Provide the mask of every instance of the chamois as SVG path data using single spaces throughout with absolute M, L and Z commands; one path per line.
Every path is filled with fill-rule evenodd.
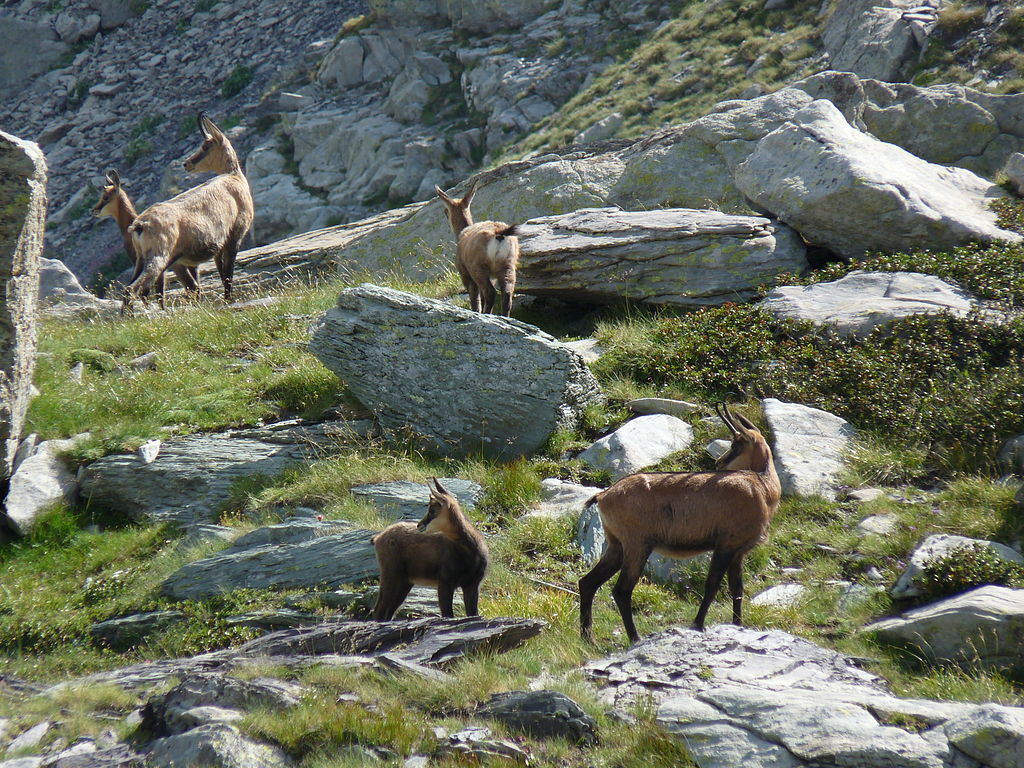
M 105 183 L 100 192 L 100 198 L 92 210 L 93 216 L 97 218 L 108 216 L 114 218 L 121 232 L 125 250 L 132 262 L 133 267 L 138 268 L 138 258 L 133 238 L 129 231 L 129 227 L 137 217 L 137 212 L 127 193 L 123 188 L 117 171 L 112 169 L 106 174 Z M 180 283 L 188 290 L 200 291 L 197 268 L 174 263 L 171 268 L 175 273 Z
M 234 264 L 239 245 L 252 224 L 254 212 L 250 189 L 237 156 L 227 136 L 205 115 L 200 114 L 198 120 L 203 142 L 200 148 L 184 162 L 185 169 L 192 172 L 213 171 L 219 175 L 166 201 L 155 204 L 138 216 L 130 228 L 139 257 L 134 276 L 125 293 L 124 301 L 127 308 L 133 295 L 138 295 L 156 281 L 167 267 L 177 264 L 194 268 L 213 257 L 225 290 L 225 300 L 230 301 Z
M 626 477 L 595 496 L 607 541 L 607 549 L 593 569 L 579 580 L 582 637 L 592 639 L 592 605 L 596 591 L 617 572 L 621 572 L 612 593 L 631 643 L 640 639 L 633 620 L 632 592 L 652 551 L 679 559 L 709 551 L 713 552 L 703 597 L 693 628 L 703 631 L 707 611 L 727 571 L 732 601 L 732 622 L 741 626 L 743 590 L 742 568 L 744 557 L 767 537 L 768 526 L 780 502 L 781 489 L 769 446 L 759 430 L 742 415 L 734 416 L 723 402 L 715 411 L 733 434 L 731 448 L 716 463 L 717 471 L 673 473 L 638 473 Z
M 463 198 L 452 198 L 435 184 L 435 190 L 444 205 L 449 223 L 458 240 L 456 264 L 464 286 L 469 294 L 471 306 L 474 311 L 488 313 L 493 311 L 496 295 L 492 279 L 502 294 L 501 315 L 509 317 L 515 288 L 517 263 L 519 256 L 519 242 L 516 236 L 517 225 L 496 221 L 473 222 L 470 205 L 477 187 L 473 183 Z
M 482 536 L 465 516 L 456 498 L 434 478 L 436 489 L 431 487 L 427 513 L 418 523 L 404 522 L 395 523 L 373 537 L 380 574 L 380 588 L 373 614 L 373 620 L 390 621 L 415 584 L 437 588 L 441 617 L 452 618 L 454 589 L 461 586 L 467 616 L 478 615 L 479 586 L 485 575 L 489 561 L 488 548 Z

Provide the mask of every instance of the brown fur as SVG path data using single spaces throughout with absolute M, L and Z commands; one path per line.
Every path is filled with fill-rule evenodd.
M 498 221 L 487 221 L 474 223 L 470 207 L 476 188 L 473 184 L 463 198 L 452 198 L 438 187 L 434 187 L 444 206 L 449 223 L 458 239 L 456 265 L 464 286 L 469 294 L 471 306 L 474 311 L 492 313 L 496 297 L 495 284 L 502 295 L 501 314 L 507 317 L 510 313 L 514 294 L 519 253 L 519 240 L 515 236 L 516 226 Z
M 92 210 L 93 216 L 100 218 L 107 216 L 114 218 L 121 232 L 125 250 L 132 262 L 133 267 L 138 268 L 138 258 L 133 237 L 128 230 L 137 217 L 137 212 L 131 200 L 121 184 L 120 177 L 116 170 L 110 170 L 106 176 L 106 183 L 101 190 L 99 199 Z M 171 267 L 179 281 L 187 290 L 199 292 L 200 288 L 198 280 L 197 268 L 174 263 Z M 163 285 L 159 293 L 163 296 Z M 148 296 L 148 290 L 141 295 Z
M 414 585 L 437 587 L 440 613 L 444 617 L 453 618 L 453 600 L 455 587 L 461 587 L 467 616 L 478 615 L 479 586 L 486 573 L 489 560 L 488 548 L 482 536 L 464 515 L 456 498 L 435 479 L 436 490 L 432 489 L 427 513 L 419 523 L 400 522 L 390 526 L 373 537 L 380 573 L 380 589 L 373 613 L 373 620 L 386 621 L 391 619 Z
M 204 140 L 199 150 L 184 162 L 186 170 L 195 172 L 212 171 L 219 175 L 166 201 L 155 204 L 142 213 L 130 228 L 139 256 L 135 273 L 125 292 L 125 306 L 129 306 L 132 295 L 138 295 L 159 279 L 167 268 L 177 264 L 193 268 L 213 258 L 225 290 L 225 300 L 230 301 L 235 258 L 241 242 L 251 226 L 254 213 L 252 197 L 239 161 L 229 140 L 212 121 L 200 114 L 199 124 Z
M 713 552 L 703 598 L 693 626 L 703 631 L 706 613 L 727 571 L 733 602 L 733 623 L 742 624 L 742 568 L 744 556 L 766 538 L 769 524 L 778 507 L 782 492 L 769 446 L 757 428 L 742 416 L 734 417 L 726 406 L 718 414 L 734 434 L 731 449 L 717 461 L 718 471 L 679 473 L 641 473 L 630 475 L 591 499 L 597 502 L 608 545 L 599 563 L 579 581 L 582 635 L 591 639 L 592 604 L 596 591 L 617 572 L 621 573 L 612 593 L 631 642 L 640 638 L 633 623 L 631 595 L 652 550 L 671 557 L 689 557 L 708 551 Z

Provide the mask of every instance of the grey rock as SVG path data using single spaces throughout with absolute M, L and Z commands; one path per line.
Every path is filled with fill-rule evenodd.
M 494 738 L 489 728 L 477 726 L 470 726 L 445 737 L 438 749 L 438 754 L 443 756 L 449 754 L 458 756 L 463 761 L 467 761 L 487 763 L 500 759 L 507 762 L 509 760 L 528 766 L 530 762 L 529 754 L 512 741 Z
M 804 238 L 853 259 L 873 250 L 888 252 L 925 248 L 948 249 L 974 240 L 1019 242 L 1020 235 L 999 228 L 988 202 L 1001 193 L 992 184 L 969 171 L 930 164 L 899 147 L 878 140 L 854 128 L 831 102 L 821 99 L 796 112 L 791 119 L 759 141 L 755 149 L 735 170 L 736 185 L 748 198 L 800 232 Z
M 21 440 L 12 462 L 12 471 L 15 473 L 23 461 L 35 454 L 38 446 L 38 433 L 31 433 Z
M 911 555 L 907 568 L 899 576 L 890 593 L 894 599 L 907 599 L 917 597 L 921 594 L 919 580 L 923 572 L 933 560 L 951 555 L 958 550 L 974 547 L 983 547 L 1000 559 L 1013 563 L 1024 563 L 1024 558 L 1017 552 L 1001 543 L 949 534 L 933 534 L 924 539 Z
M 162 610 L 131 615 L 95 623 L 90 628 L 90 634 L 106 645 L 117 651 L 125 651 L 144 641 L 151 634 L 162 630 L 185 619 L 185 615 L 176 610 Z
M 625 404 L 628 409 L 639 414 L 665 414 L 681 418 L 688 416 L 701 409 L 699 405 L 685 401 L 662 398 L 651 397 L 631 400 Z
M 605 350 L 596 339 L 589 338 L 573 341 L 562 342 L 563 345 L 576 352 L 588 364 L 595 362 L 603 355 Z
M 159 455 L 162 441 L 153 439 L 143 443 L 137 450 L 137 454 L 140 460 L 145 464 L 151 464 Z
M 1002 466 L 1009 471 L 1019 475 L 1024 475 L 1024 433 L 1008 440 L 1001 447 L 998 456 L 998 460 Z
M 100 14 L 90 14 L 83 17 L 70 12 L 62 12 L 55 17 L 54 28 L 61 40 L 69 45 L 73 45 L 84 39 L 91 39 L 100 28 Z
M 40 756 L 30 756 L 0 761 L 0 768 L 40 768 L 43 762 L 44 758 Z
M 819 496 L 835 500 L 838 482 L 837 476 L 843 466 L 844 455 L 855 432 L 851 425 L 843 419 L 825 411 L 793 403 L 785 403 L 774 398 L 767 398 L 761 401 L 765 417 L 772 434 L 774 459 L 784 495 Z
M 225 724 L 213 724 L 200 726 L 180 734 L 159 739 L 150 744 L 149 759 L 153 765 L 159 768 L 181 768 L 185 766 L 209 765 L 224 768 L 285 768 L 294 764 L 279 747 L 259 743 L 248 738 L 233 726 Z
M 421 519 L 426 512 L 430 496 L 430 485 L 408 481 L 397 481 L 354 486 L 349 490 L 353 496 L 370 502 L 388 519 L 392 521 Z M 477 504 L 483 494 L 483 488 L 477 483 L 457 478 L 438 478 L 442 485 L 458 499 L 464 511 L 471 509 Z
M 317 76 L 318 81 L 326 85 L 344 89 L 359 85 L 362 81 L 364 50 L 359 36 L 349 36 L 341 39 L 327 55 L 322 59 Z
M 592 745 L 597 741 L 597 722 L 574 701 L 564 694 L 549 690 L 517 691 L 494 694 L 490 700 L 476 709 L 477 716 L 499 721 L 512 731 L 521 731 L 535 738 L 562 738 L 574 744 Z
M 12 754 L 21 751 L 38 747 L 53 725 L 50 721 L 44 721 L 36 724 L 22 732 L 7 745 L 6 754 Z
M 899 525 L 899 521 L 894 515 L 886 514 L 880 515 L 872 515 L 861 520 L 857 525 L 855 529 L 856 533 L 862 536 L 874 535 L 879 536 L 885 536 L 895 531 Z
M 323 454 L 339 438 L 369 429 L 371 425 L 355 422 L 330 422 L 305 426 L 300 425 L 282 429 L 267 428 L 187 437 L 164 442 L 156 459 L 148 465 L 135 454 L 110 455 L 87 466 L 82 482 L 81 494 L 94 505 L 123 514 L 135 520 L 167 521 L 186 527 L 197 524 L 215 522 L 231 496 L 233 486 L 238 480 L 256 475 L 275 476 L 290 466 Z
M 1024 196 L 1024 153 L 1019 152 L 1015 152 L 1008 158 L 1003 171 L 1009 181 L 1011 182 L 1019 196 Z
M 420 618 L 440 615 L 436 588 L 415 586 L 397 611 L 396 616 L 400 618 Z M 380 589 L 376 587 L 372 587 L 360 594 L 351 593 L 352 598 L 345 607 L 348 608 L 357 607 L 362 615 L 369 616 L 376 602 Z M 457 613 L 460 607 L 457 603 L 454 608 Z
M 909 66 L 916 61 L 919 48 L 909 24 L 902 18 L 905 10 L 915 4 L 912 0 L 840 0 L 825 27 L 822 38 L 831 66 L 837 70 L 853 72 L 861 77 L 890 81 L 902 80 Z
M 588 500 L 601 490 L 597 487 L 581 485 L 560 480 L 556 478 L 547 478 L 541 481 L 541 501 L 526 515 L 550 518 L 560 518 L 570 515 L 580 513 Z
M 751 599 L 750 604 L 759 606 L 788 607 L 798 604 L 805 595 L 807 587 L 801 584 L 780 584 L 769 588 L 757 594 Z
M 314 329 L 311 351 L 344 381 L 356 397 L 375 414 L 387 432 L 410 434 L 431 450 L 448 455 L 463 455 L 478 451 L 490 456 L 516 456 L 536 451 L 556 428 L 577 424 L 586 405 L 602 400 L 599 386 L 581 358 L 535 327 L 513 320 L 470 312 L 443 302 L 369 285 L 342 291 L 336 308 L 324 315 Z
M 614 112 L 600 119 L 587 128 L 580 132 L 575 138 L 575 142 L 579 144 L 586 144 L 603 141 L 612 138 L 624 122 L 624 116 L 618 112 Z
M 34 527 L 39 517 L 60 501 L 72 502 L 79 488 L 76 480 L 59 454 L 74 445 L 75 440 L 54 440 L 41 443 L 30 457 L 22 461 L 10 479 L 10 484 L 5 503 L 6 521 L 20 534 L 24 535 Z
M 121 26 L 130 18 L 135 15 L 135 4 L 130 0 L 90 0 L 89 6 L 99 12 L 101 29 L 105 31 Z
M 105 306 L 103 301 L 82 287 L 78 280 L 68 267 L 62 262 L 56 259 L 40 258 L 39 304 L 44 308 L 57 303 L 67 307 L 84 308 L 92 308 Z
M 762 217 L 732 215 L 711 211 L 680 208 L 651 211 L 625 211 L 612 208 L 587 208 L 567 214 L 532 219 L 519 227 L 521 254 L 518 290 L 522 293 L 553 296 L 573 301 L 606 302 L 630 300 L 653 304 L 676 304 L 688 306 L 716 304 L 751 296 L 760 284 L 770 283 L 778 273 L 799 271 L 806 266 L 805 248 L 793 232 Z
M 20 89 L 24 89 L 34 77 L 49 70 L 68 50 L 67 45 L 60 41 L 55 33 L 47 26 L 5 15 L 0 18 L 0 44 L 5 53 L 0 69 L 0 99 L 6 100 L 16 95 Z
M 858 503 L 865 503 L 873 501 L 885 495 L 885 491 L 878 488 L 860 488 L 846 491 L 846 499 Z
M 582 461 L 595 469 L 608 471 L 614 481 L 656 464 L 671 455 L 688 447 L 693 441 L 693 429 L 689 424 L 673 416 L 658 413 L 657 415 L 641 416 L 631 420 L 611 434 L 601 438 L 578 456 Z
M 225 617 L 224 621 L 229 626 L 246 626 L 269 631 L 315 624 L 322 620 L 320 616 L 311 613 L 284 608 L 250 612 L 245 614 Z
M 0 313 L 0 370 L 4 383 L 0 395 L 0 480 L 6 480 L 10 475 L 14 456 L 17 450 L 30 397 L 29 393 L 35 359 L 39 259 L 42 253 L 46 204 L 47 163 L 37 145 L 0 132 L 0 200 L 7 200 L 0 225 L 0 278 L 6 286 Z M 4 67 L 19 59 L 16 52 L 22 40 L 8 25 L 16 20 L 0 17 L 0 38 L 5 52 Z M 42 54 L 25 51 L 26 58 L 34 61 Z M 0 92 L 4 91 L 4 73 L 0 71 Z
M 803 286 L 776 287 L 767 293 L 760 305 L 777 317 L 810 321 L 818 325 L 830 325 L 842 336 L 866 337 L 875 328 L 884 327 L 901 318 L 917 315 L 943 312 L 962 317 L 968 315 L 979 306 L 978 302 L 962 290 L 933 275 L 904 272 L 872 272 L 854 271 L 838 280 Z
M 167 578 L 161 587 L 163 594 L 175 600 L 196 600 L 241 588 L 282 589 L 322 586 L 334 586 L 361 581 L 378 574 L 376 555 L 371 541 L 374 531 L 353 530 L 334 534 L 322 533 L 307 541 L 283 544 L 250 544 L 243 536 L 222 552 L 186 565 Z
M 993 704 L 983 704 L 961 717 L 950 720 L 944 726 L 945 734 L 951 743 L 963 752 L 985 765 L 994 768 L 1013 768 L 1024 764 L 1024 712 L 1019 708 L 1006 707 Z
M 451 0 L 448 4 L 448 15 L 454 28 L 472 33 L 489 34 L 520 27 L 526 22 L 534 20 L 558 5 L 557 0 L 518 0 L 496 4 L 475 2 L 474 0 Z
M 710 456 L 716 460 L 727 454 L 731 447 L 732 441 L 727 439 L 717 439 L 712 441 L 705 446 L 705 450 Z
M 1024 634 L 1024 590 L 992 585 L 987 585 L 904 613 L 897 617 L 886 619 L 867 625 L 862 631 L 884 641 L 912 647 L 929 660 L 977 664 L 986 667 L 1012 669 L 1020 665 L 1022 654 L 1021 638 Z

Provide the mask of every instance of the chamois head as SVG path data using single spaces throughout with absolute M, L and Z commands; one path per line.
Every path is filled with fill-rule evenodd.
M 431 488 L 427 513 L 418 523 L 417 527 L 420 532 L 440 532 L 450 534 L 452 525 L 451 516 L 457 512 L 461 513 L 461 508 L 456 497 L 446 490 L 435 477 L 434 480 L 436 488 Z
M 470 208 L 471 203 L 476 190 L 476 183 L 474 181 L 461 199 L 449 197 L 439 186 L 435 185 L 435 190 L 445 207 L 445 214 L 453 231 L 457 235 L 468 226 L 474 223 Z
M 113 169 L 107 172 L 105 179 L 105 183 L 100 192 L 100 198 L 96 204 L 92 209 L 92 216 L 99 218 L 106 216 L 115 216 L 115 212 L 121 187 L 121 181 L 118 172 Z
M 732 444 L 728 452 L 716 461 L 716 468 L 720 470 L 750 470 L 763 473 L 772 459 L 770 450 L 763 436 L 756 426 L 742 415 L 732 413 L 726 403 L 717 403 L 715 409 L 717 414 L 730 430 L 732 434 Z
M 204 114 L 200 113 L 198 117 L 198 124 L 203 140 L 201 147 L 182 164 L 187 172 L 212 172 L 220 174 L 239 172 L 241 167 L 236 154 L 227 136 Z

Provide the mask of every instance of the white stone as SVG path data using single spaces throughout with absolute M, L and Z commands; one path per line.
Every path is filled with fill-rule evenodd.
M 716 439 L 707 444 L 705 447 L 706 452 L 713 458 L 717 460 L 726 454 L 730 449 L 733 441 L 726 439 Z
M 966 754 L 993 768 L 1020 768 L 1024 763 L 1024 713 L 1021 709 L 993 704 L 983 704 L 969 712 L 946 723 L 944 730 L 949 741 Z
M 587 501 L 597 493 L 601 491 L 599 487 L 586 486 L 560 480 L 556 478 L 547 478 L 541 481 L 541 502 L 525 515 L 552 518 L 559 518 L 573 514 L 579 514 L 583 509 Z
M 788 607 L 798 604 L 807 591 L 807 586 L 800 584 L 780 584 L 769 588 L 755 595 L 750 601 L 752 605 L 779 607 Z
M 47 721 L 43 721 L 29 728 L 17 736 L 7 747 L 6 754 L 12 754 L 20 751 L 37 748 L 50 729 L 52 724 Z
M 151 464 L 158 456 L 162 442 L 158 439 L 153 439 L 144 443 L 138 448 L 137 455 L 144 464 Z
M 881 489 L 875 488 L 862 488 L 850 490 L 846 493 L 846 499 L 858 503 L 865 503 L 873 501 L 883 496 L 886 492 Z
M 53 440 L 40 443 L 33 455 L 25 459 L 11 478 L 5 503 L 7 520 L 21 534 L 27 533 L 35 524 L 39 516 L 60 501 L 72 501 L 77 491 L 78 486 L 74 474 L 68 470 L 59 454 L 76 444 L 74 440 Z
M 855 430 L 844 419 L 822 410 L 792 403 L 785 403 L 773 398 L 761 400 L 765 417 L 773 438 L 773 454 L 784 495 L 812 496 L 818 495 L 835 500 L 839 473 L 843 466 L 843 458 Z
M 673 416 L 659 414 L 639 417 L 629 421 L 613 433 L 600 439 L 579 455 L 580 460 L 596 469 L 608 471 L 614 481 L 656 464 L 672 454 L 687 448 L 693 441 L 693 429 L 689 424 Z
M 685 401 L 665 398 L 650 397 L 635 399 L 627 402 L 626 407 L 636 413 L 641 414 L 666 414 L 682 418 L 687 416 L 699 410 L 699 405 Z
M 1003 560 L 1015 563 L 1024 563 L 1024 557 L 1009 547 L 996 542 L 948 534 L 934 534 L 926 538 L 913 552 L 907 567 L 897 580 L 890 593 L 893 598 L 904 599 L 916 597 L 921 594 L 918 579 L 923 571 L 932 560 L 946 556 L 960 549 L 977 546 L 984 547 Z
M 895 515 L 885 514 L 873 515 L 863 519 L 855 528 L 856 533 L 862 536 L 873 535 L 884 536 L 896 530 L 899 526 L 899 522 Z
M 1004 172 L 1008 179 L 1013 185 L 1016 190 L 1018 195 L 1024 196 L 1024 154 L 1017 152 L 1010 155 L 1004 168 Z

